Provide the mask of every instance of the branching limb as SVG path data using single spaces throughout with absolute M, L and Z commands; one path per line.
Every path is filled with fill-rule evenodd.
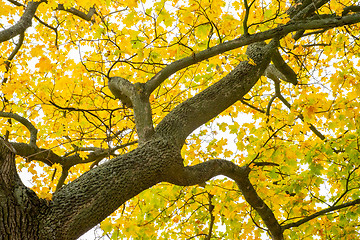
M 110 149 L 105 149 L 99 148 L 95 150 L 90 152 L 85 158 L 81 158 L 79 154 L 77 153 L 69 155 L 70 154 L 65 154 L 64 156 L 60 156 L 55 153 L 50 149 L 39 148 L 35 145 L 32 145 L 24 143 L 19 143 L 11 142 L 12 147 L 16 150 L 16 154 L 22 157 L 27 159 L 28 162 L 33 161 L 40 161 L 50 166 L 57 163 L 64 167 L 69 169 L 71 167 L 78 164 L 85 163 L 93 162 L 97 164 L 99 162 L 103 159 L 114 153 L 115 151 L 137 143 L 137 141 L 133 141 L 128 143 L 122 144 Z
M 89 13 L 85 13 L 76 9 L 72 7 L 72 8 L 67 9 L 62 5 L 64 4 L 58 4 L 58 8 L 57 6 L 56 10 L 62 10 L 68 12 L 81 18 L 87 21 L 91 21 L 92 16 L 96 13 L 96 11 L 94 7 L 90 8 L 88 12 Z M 38 16 L 34 15 L 34 18 L 40 23 L 55 32 L 55 45 L 58 49 L 58 32 L 57 27 L 53 27 L 40 19 Z M 26 7 L 23 4 L 13 0 L 8 0 L 8 1 L 17 6 Z
M 208 208 L 207 208 L 209 212 L 210 216 L 209 229 L 209 233 L 206 235 L 205 240 L 210 240 L 212 235 L 213 228 L 215 221 L 215 217 L 213 213 L 214 207 L 215 207 L 212 203 L 212 201 L 213 195 L 209 193 L 208 192 L 208 197 L 209 201 Z
M 270 110 L 270 106 L 275 97 L 277 97 L 280 101 L 284 103 L 285 106 L 289 109 L 291 109 L 291 105 L 282 95 L 280 91 L 280 83 L 279 78 L 284 77 L 288 83 L 289 81 L 287 77 L 288 77 L 279 72 L 278 70 L 271 65 L 269 65 L 265 72 L 265 76 L 266 76 L 273 80 L 275 85 L 275 94 L 271 101 L 270 101 L 268 105 L 267 114 L 269 114 Z M 318 130 L 316 128 L 313 124 L 309 123 L 310 127 L 309 127 L 312 132 L 322 140 L 325 140 L 325 136 Z M 304 122 L 304 118 L 302 114 L 299 114 L 299 118 Z
M 342 15 L 343 16 L 347 15 L 349 12 L 360 12 L 360 6 L 352 5 L 354 6 L 348 6 L 344 8 Z
M 33 18 L 38 7 L 42 2 L 45 2 L 42 0 L 40 1 L 33 1 L 29 2 L 25 10 L 24 14 L 23 14 L 18 22 L 12 26 L 4 30 L 0 31 L 0 42 L 3 42 L 9 40 L 18 35 L 25 32 L 26 29 L 32 25 L 32 18 Z
M 58 182 L 56 186 L 56 188 L 55 192 L 56 192 L 63 186 L 68 175 L 69 168 L 65 167 L 62 167 L 62 172 Z
M 11 142 L 11 144 L 16 151 L 16 154 L 27 159 L 28 162 L 33 161 L 40 161 L 50 166 L 56 163 L 68 168 L 78 164 L 85 163 L 94 162 L 98 163 L 98 162 L 112 154 L 117 150 L 137 143 L 137 141 L 133 141 L 128 143 L 120 145 L 110 149 L 103 149 L 99 148 L 98 150 L 90 152 L 85 158 L 81 158 L 79 154 L 76 153 L 71 155 L 65 156 L 60 156 L 55 153 L 50 149 L 45 149 L 36 147 L 29 144 L 23 143 L 19 143 Z
M 325 140 L 326 139 L 324 135 L 318 130 L 316 128 L 313 124 L 309 123 L 309 127 L 312 132 L 318 137 L 322 140 Z M 280 94 L 277 96 L 290 110 L 291 106 L 290 103 Z M 299 118 L 304 122 L 304 118 L 302 114 L 299 114 Z
M 276 50 L 272 58 L 272 62 L 273 62 L 277 70 L 280 71 L 280 72 L 284 76 L 279 78 L 282 79 L 282 80 L 293 84 L 293 85 L 297 85 L 298 82 L 296 73 L 293 70 L 283 59 L 281 55 L 278 50 Z
M 134 88 L 133 84 L 126 79 L 119 77 L 110 77 L 108 83 L 108 87 L 114 96 L 121 101 L 124 106 L 129 108 L 133 108 L 133 104 L 131 98 L 134 93 Z
M 92 16 L 96 13 L 96 11 L 94 7 L 91 7 L 88 12 L 88 13 L 83 12 L 73 7 L 69 8 L 65 8 L 63 4 L 58 4 L 58 6 L 56 10 L 62 10 L 68 12 L 81 18 L 87 21 L 91 21 Z
M 21 32 L 18 41 L 15 47 L 5 62 L 5 71 L 4 78 L 2 82 L 2 85 L 6 83 L 8 80 L 8 75 L 11 69 L 12 61 L 20 49 L 23 43 L 25 35 L 24 32 Z M 9 135 L 10 133 L 7 129 L 5 135 L 5 140 L 8 141 Z M 9 117 L 8 122 L 11 126 L 11 118 L 10 119 Z M 4 96 L 5 103 L 7 101 L 8 101 Z
M 149 96 L 145 89 L 145 85 L 141 83 L 137 83 L 133 84 L 127 80 L 123 78 L 119 77 L 111 77 L 108 82 L 108 86 L 111 91 L 116 98 L 120 99 L 125 106 L 133 108 L 134 112 L 135 122 L 140 144 L 147 141 L 153 136 L 154 132 L 152 117 L 152 112 L 149 100 Z
M 288 13 L 292 20 L 295 20 L 304 19 L 312 15 L 317 10 L 322 6 L 328 2 L 330 1 L 328 0 L 299 0 L 301 1 L 297 1 L 293 6 L 289 8 Z
M 267 45 L 264 43 L 257 43 L 250 45 L 247 50 L 248 55 L 257 65 L 250 64 L 246 61 L 241 62 L 230 73 L 220 80 L 200 93 L 180 104 L 173 110 L 160 122 L 155 130 L 155 134 L 159 135 L 166 138 L 173 138 L 170 140 L 180 147 L 191 132 L 217 115 L 242 98 L 252 87 L 258 80 L 268 65 L 273 51 L 277 46 L 277 39 Z
M 176 61 L 168 65 L 147 82 L 145 88 L 148 95 L 152 92 L 164 81 L 169 77 L 178 71 L 192 65 L 222 53 L 253 43 L 271 39 L 275 37 L 284 36 L 292 32 L 302 30 L 306 30 L 338 27 L 352 24 L 360 22 L 360 16 L 359 12 L 354 14 L 341 17 L 335 16 L 331 18 L 312 20 L 304 19 L 302 20 L 292 21 L 287 24 L 279 26 L 273 29 L 251 35 L 244 35 L 237 39 L 222 43 L 211 48 L 201 51 L 190 56 Z
M 313 15 L 316 10 L 318 9 L 323 5 L 329 1 L 327 0 L 301 0 L 296 2 L 293 6 L 289 8 L 288 13 L 292 20 L 297 20 L 302 19 L 309 18 L 309 16 Z M 305 30 L 299 30 L 294 34 L 293 38 L 296 42 L 299 39 L 303 36 L 304 36 Z
M 16 154 L 22 157 L 27 159 L 28 162 L 33 161 L 33 160 L 40 161 L 48 165 L 48 166 L 52 166 L 55 163 L 63 164 L 63 160 L 62 157 L 54 153 L 51 149 L 45 149 L 36 147 L 38 146 L 33 146 L 29 144 L 23 143 L 19 143 L 11 142 L 11 144 L 16 150 Z
M 66 156 L 67 154 L 60 156 L 56 154 L 50 149 L 43 149 L 36 146 L 31 146 L 30 144 L 20 143 L 10 143 L 11 147 L 16 151 L 16 154 L 27 159 L 28 162 L 35 160 L 40 161 L 50 166 L 56 163 L 61 165 L 62 171 L 59 181 L 56 187 L 56 192 L 63 186 L 68 174 L 69 169 L 73 166 L 86 163 L 93 162 L 92 167 L 103 159 L 114 153 L 117 150 L 137 143 L 137 141 L 133 141 L 128 143 L 120 145 L 110 149 L 102 149 L 100 148 L 96 149 L 90 153 L 85 158 L 81 158 L 79 154 L 76 153 L 72 155 Z
M 58 49 L 58 34 L 57 27 L 53 27 L 40 19 L 38 16 L 34 15 L 34 18 L 40 23 L 46 27 L 54 31 L 55 33 L 55 45 Z M 13 0 L 8 0 L 8 1 L 17 6 L 25 7 L 25 5 L 23 5 L 23 4 Z
M 255 1 L 251 1 L 253 2 L 249 5 L 247 0 L 244 0 L 245 16 L 244 15 L 243 25 L 244 31 L 244 35 L 248 35 L 249 34 L 248 32 L 248 28 L 247 23 L 250 11 L 250 8 Z
M 332 206 L 328 208 L 322 210 L 313 214 L 298 221 L 293 223 L 288 224 L 281 226 L 281 228 L 284 232 L 284 230 L 289 229 L 293 227 L 297 227 L 313 219 L 335 211 L 341 209 L 352 206 L 360 204 L 360 199 L 356 199 L 356 200 L 342 204 L 336 206 Z
M 167 181 L 178 185 L 186 186 L 200 184 L 204 183 L 213 177 L 220 175 L 227 176 L 236 182 L 243 195 L 246 200 L 258 213 L 261 217 L 268 228 L 271 236 L 275 240 L 282 240 L 283 238 L 282 230 L 272 211 L 258 195 L 252 184 L 250 182 L 248 176 L 251 170 L 248 166 L 240 167 L 230 161 L 222 159 L 214 159 L 192 166 L 177 169 L 172 175 L 173 175 L 171 179 L 167 179 Z
M 279 71 L 273 64 L 269 64 L 269 65 L 265 71 L 263 75 L 269 78 L 275 82 L 275 81 L 279 81 L 280 79 L 286 82 L 289 82 L 284 74 Z
M 263 113 L 266 113 L 264 110 L 260 109 L 255 106 L 252 105 L 247 102 L 246 101 L 245 99 L 241 99 L 240 102 L 255 110 L 256 111 Z
M 334 207 L 337 203 L 339 203 L 342 198 L 350 191 L 349 185 L 350 179 L 353 173 L 354 175 L 355 171 L 359 169 L 360 167 L 360 166 L 356 166 L 354 169 L 349 172 L 347 177 L 346 179 L 345 190 L 340 196 L 333 204 Z
M 40 23 L 46 27 L 52 30 L 53 32 L 54 30 L 55 36 L 55 43 L 54 43 L 57 49 L 59 48 L 58 43 L 58 37 L 59 35 L 58 30 L 58 26 L 61 24 L 59 24 L 55 27 L 52 26 L 43 21 L 38 17 L 35 14 L 34 18 Z
M 21 123 L 22 124 L 29 130 L 30 134 L 30 140 L 29 145 L 33 147 L 36 147 L 37 134 L 38 130 L 36 129 L 32 123 L 25 118 L 17 114 L 6 112 L 4 112 L 0 111 L 0 117 L 10 118 L 15 120 Z
M 290 18 L 294 18 L 295 15 L 300 12 L 306 7 L 313 2 L 311 1 L 313 0 L 296 0 L 293 5 L 288 8 L 287 13 L 290 17 Z
M 137 143 L 137 141 L 133 141 L 131 142 L 119 145 L 113 148 L 107 149 L 98 148 L 97 150 L 93 151 L 90 152 L 85 158 L 81 158 L 79 154 L 77 153 L 64 157 L 63 156 L 63 161 L 62 165 L 69 168 L 77 164 L 94 162 L 93 163 L 92 167 L 94 166 L 103 159 L 110 156 L 110 155 L 114 154 L 114 152 L 125 147 L 133 145 Z
M 23 31 L 22 33 L 20 33 L 19 39 L 15 47 L 11 53 L 10 55 L 5 62 L 6 73 L 8 73 L 11 67 L 11 62 L 14 58 L 20 49 L 23 43 L 25 35 Z M 7 82 L 7 78 L 5 77 L 2 83 L 4 83 L 3 84 Z

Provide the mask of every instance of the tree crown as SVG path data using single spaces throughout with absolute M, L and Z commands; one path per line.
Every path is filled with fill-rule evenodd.
M 258 237 L 266 231 L 275 239 L 283 239 L 282 233 L 290 238 L 307 237 L 358 237 L 360 157 L 359 136 L 360 85 L 358 68 L 360 7 L 348 0 L 248 1 L 226 1 L 190 0 L 185 2 L 173 1 L 61 1 L 2 1 L 0 40 L 0 68 L 2 75 L 0 110 L 0 133 L 16 149 L 16 164 L 20 171 L 26 170 L 32 174 L 32 188 L 40 197 L 51 201 L 56 194 L 61 198 L 69 185 L 85 172 L 92 173 L 105 162 L 110 166 L 113 159 L 134 155 L 142 148 L 150 152 L 150 143 L 158 141 L 177 152 L 175 158 L 183 161 L 188 179 L 184 180 L 179 176 L 166 177 L 162 172 L 158 180 L 177 184 L 161 183 L 131 199 L 101 224 L 102 229 L 114 237 L 125 236 L 159 238 L 160 231 L 164 239 L 200 236 L 231 239 Z M 230 178 L 216 178 L 201 187 L 188 185 L 199 184 L 220 173 Z M 200 167 L 215 173 L 203 177 Z M 258 206 L 267 203 L 265 211 Z M 217 169 L 206 168 L 214 163 Z M 254 192 L 245 192 L 250 185 Z

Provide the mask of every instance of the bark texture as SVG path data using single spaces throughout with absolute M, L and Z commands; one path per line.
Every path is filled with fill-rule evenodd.
M 108 162 L 84 174 L 73 182 L 63 187 L 55 193 L 51 202 L 41 200 L 30 190 L 23 186 L 16 172 L 14 158 L 16 149 L 9 143 L 2 141 L 1 156 L 2 181 L 1 202 L 3 218 L 10 216 L 11 222 L 3 221 L 2 232 L 6 233 L 8 229 L 18 229 L 19 236 L 8 234 L 16 239 L 29 239 L 36 235 L 41 239 L 75 239 L 100 222 L 125 202 L 141 192 L 160 182 L 165 181 L 181 184 L 192 184 L 192 176 L 183 173 L 186 173 L 180 153 L 181 146 L 187 135 L 203 123 L 209 120 L 238 100 L 246 93 L 263 73 L 270 60 L 270 53 L 275 45 L 266 47 L 262 44 L 255 44 L 248 53 L 258 65 L 253 65 L 243 62 L 226 77 L 200 94 L 179 105 L 173 112 L 160 123 L 155 135 L 149 139 L 145 138 L 143 143 L 136 150 Z M 136 105 L 136 97 L 130 96 Z M 211 107 L 212 111 L 205 111 Z M 19 150 L 18 145 L 14 144 Z
M 293 226 L 285 225 L 282 229 L 273 212 L 257 193 L 248 178 L 251 169 L 247 166 L 240 167 L 229 161 L 221 159 L 215 159 L 193 166 L 184 166 L 180 152 L 186 138 L 196 129 L 218 115 L 247 94 L 264 73 L 278 83 L 280 79 L 297 85 L 297 74 L 288 66 L 277 50 L 279 39 L 292 32 L 296 32 L 296 38 L 303 36 L 305 30 L 334 28 L 360 22 L 360 13 L 348 15 L 349 11 L 358 11 L 358 8 L 347 9 L 342 16 L 314 16 L 314 11 L 328 1 L 322 0 L 300 0 L 288 10 L 292 20 L 288 23 L 263 32 L 250 35 L 246 34 L 236 39 L 218 45 L 174 62 L 170 64 L 145 83 L 132 83 L 120 77 L 109 77 L 109 89 L 127 107 L 133 108 L 139 146 L 131 152 L 110 160 L 84 174 L 74 181 L 57 189 L 51 201 L 39 199 L 34 192 L 23 185 L 17 173 L 15 165 L 15 154 L 24 157 L 29 161 L 36 160 L 49 165 L 60 163 L 63 168 L 62 182 L 64 182 L 69 168 L 81 162 L 101 161 L 110 152 L 116 151 L 118 146 L 111 149 L 96 149 L 83 161 L 77 153 L 69 156 L 58 156 L 50 150 L 41 149 L 36 145 L 37 131 L 30 122 L 16 114 L 0 112 L 0 117 L 11 118 L 27 127 L 31 136 L 29 143 L 10 143 L 0 137 L 0 239 L 12 239 L 71 240 L 77 238 L 99 223 L 128 200 L 145 190 L 161 182 L 167 182 L 185 186 L 203 183 L 215 176 L 224 175 L 234 180 L 237 184 L 247 202 L 258 212 L 273 239 L 282 240 L 284 230 Z M 249 44 L 247 54 L 255 64 L 243 61 L 226 76 L 200 93 L 178 105 L 154 129 L 149 97 L 168 77 L 180 70 L 211 57 Z M 27 6 L 23 15 L 18 22 L 11 27 L 0 31 L 0 42 L 6 41 L 24 32 L 29 27 L 39 4 L 46 1 L 30 1 Z M 66 9 L 60 3 L 57 10 L 63 10 L 89 21 L 96 12 L 92 7 L 87 14 L 72 8 Z M 271 39 L 269 45 L 262 42 Z M 293 225 L 297 226 L 304 222 L 300 221 Z M 280 94 L 276 96 L 283 101 Z M 318 216 L 314 214 L 309 219 Z M 269 66 L 272 59 L 273 65 Z
M 73 182 L 61 188 L 54 196 L 47 213 L 47 218 L 41 221 L 41 239 L 75 239 L 93 227 L 104 219 L 113 212 L 125 202 L 135 196 L 139 193 L 164 180 L 173 163 L 182 161 L 181 157 L 174 147 L 163 141 L 159 140 L 154 140 L 146 143 L 132 152 L 121 156 L 103 164 L 84 174 Z M 48 234 L 53 232 L 53 236 Z
M 13 38 L 14 37 L 20 34 L 26 32 L 24 31 L 32 25 L 32 18 L 33 18 L 38 7 L 43 1 L 30 1 L 25 9 L 25 12 L 17 23 L 10 27 L 1 31 L 0 32 L 0 42 L 3 42 Z
M 180 151 L 185 139 L 193 130 L 214 117 L 244 96 L 262 75 L 271 60 L 271 56 L 277 46 L 277 41 L 273 41 L 269 44 L 261 43 L 252 44 L 247 51 L 249 56 L 256 64 L 250 64 L 246 61 L 242 62 L 228 75 L 199 94 L 181 104 L 160 122 L 154 133 L 143 138 L 138 148 L 131 152 L 111 160 L 89 171 L 74 181 L 58 190 L 53 196 L 52 201 L 48 202 L 38 199 L 34 193 L 23 186 L 16 173 L 14 158 L 15 146 L 19 151 L 24 149 L 17 144 L 13 144 L 2 141 L 2 159 L 3 165 L 1 169 L 14 174 L 5 176 L 13 176 L 8 180 L 3 180 L 6 186 L 2 191 L 3 198 L 16 203 L 12 212 L 21 214 L 19 225 L 9 228 L 4 226 L 2 230 L 9 229 L 19 229 L 19 234 L 26 233 L 44 240 L 65 240 L 77 238 L 100 222 L 113 212 L 125 202 L 145 190 L 160 182 L 164 181 L 180 185 L 191 185 L 203 182 L 219 174 L 223 174 L 241 182 L 247 179 L 247 173 L 229 161 L 215 161 L 208 164 L 191 167 L 184 167 Z M 126 93 L 135 106 L 140 105 L 134 93 Z M 237 185 L 246 192 L 249 185 L 247 181 Z M 259 200 L 262 207 L 264 202 L 254 193 L 249 195 Z M 26 229 L 33 226 L 34 230 L 22 230 L 23 225 Z M 19 239 L 26 239 L 27 236 L 19 236 Z M 121 86 L 112 86 L 116 89 L 121 89 Z M 272 214 L 271 220 L 277 223 Z M 6 194 L 13 193 L 12 198 Z M 10 209 L 4 205 L 3 209 Z M 10 219 L 18 219 L 14 216 Z M 135 89 L 136 85 L 130 87 Z
M 23 240 L 32 240 L 39 239 L 39 220 L 44 211 L 46 211 L 47 201 L 42 199 L 39 199 L 36 194 L 22 183 L 17 173 L 15 166 L 15 151 L 8 142 L 5 142 L 1 137 L 0 142 L 0 219 L 0 239 Z

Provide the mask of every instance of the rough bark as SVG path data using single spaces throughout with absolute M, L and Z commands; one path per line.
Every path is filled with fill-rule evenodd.
M 243 35 L 236 39 L 228 41 L 207 49 L 185 58 L 176 61 L 170 64 L 158 73 L 146 83 L 146 90 L 149 94 L 155 90 L 161 83 L 173 74 L 180 70 L 209 58 L 240 47 L 248 45 L 252 43 L 259 42 L 278 37 L 281 37 L 293 32 L 296 32 L 315 29 L 328 29 L 353 24 L 360 22 L 360 13 L 339 17 L 335 15 L 329 18 L 322 18 L 320 14 L 316 19 L 303 19 L 295 21 L 291 21 L 288 23 L 269 30 L 249 35 Z
M 270 62 L 272 53 L 274 52 L 277 46 L 277 41 L 272 41 L 268 46 L 261 42 L 250 45 L 247 51 L 248 56 L 255 62 L 255 66 L 245 61 L 241 62 L 238 66 L 222 79 L 202 92 L 180 104 L 159 123 L 155 130 L 155 134 L 160 135 L 164 138 L 171 138 L 180 148 L 188 135 L 200 126 L 215 117 L 244 96 L 253 86 L 264 72 Z
M 36 194 L 22 183 L 17 173 L 15 166 L 15 150 L 11 147 L 12 146 L 0 137 L 0 235 L 0 239 L 23 240 L 29 239 L 30 240 L 39 239 L 39 229 L 40 217 L 46 209 L 47 201 L 42 199 L 39 199 Z
M 55 193 L 47 214 L 47 218 L 41 221 L 40 230 L 41 239 L 75 239 L 100 222 L 113 212 L 125 202 L 135 196 L 139 193 L 164 180 L 170 169 L 173 164 L 182 160 L 178 152 L 174 150 L 174 147 L 163 141 L 159 140 L 153 140 L 145 144 L 133 151 L 120 157 L 114 159 L 99 166 L 84 174 L 73 182 L 63 187 L 56 193 Z
M 297 83 L 296 75 L 286 64 L 277 51 L 278 40 L 273 40 L 267 45 L 260 41 L 269 39 L 280 38 L 291 32 L 342 26 L 360 22 L 360 13 L 322 19 L 300 19 L 313 13 L 315 8 L 324 4 L 323 0 L 315 1 L 315 5 L 305 0 L 294 13 L 292 20 L 288 24 L 266 31 L 251 35 L 245 35 L 232 41 L 227 42 L 172 63 L 157 74 L 145 84 L 132 83 L 115 77 L 110 79 L 109 85 L 114 95 L 126 105 L 133 108 L 139 137 L 139 147 L 132 152 L 113 159 L 89 171 L 74 181 L 58 189 L 50 202 L 38 198 L 35 193 L 21 183 L 15 167 L 15 154 L 31 158 L 35 156 L 50 165 L 55 162 L 65 162 L 62 166 L 68 167 L 79 158 L 66 158 L 58 156 L 50 151 L 39 149 L 36 145 L 36 132 L 30 123 L 17 116 L 1 113 L 6 117 L 10 117 L 27 125 L 32 137 L 30 143 L 9 143 L 0 138 L 0 236 L 4 239 L 35 239 L 50 240 L 75 239 L 100 222 L 128 200 L 145 190 L 163 181 L 185 186 L 202 183 L 218 175 L 225 175 L 236 182 L 248 203 L 258 212 L 266 225 L 273 239 L 283 239 L 283 230 L 280 226 L 271 210 L 256 192 L 248 177 L 250 170 L 248 166 L 240 167 L 229 161 L 217 159 L 194 166 L 184 166 L 180 151 L 187 136 L 197 128 L 213 118 L 243 97 L 255 84 L 268 66 L 272 58 L 276 71 L 267 71 L 277 78 L 286 79 L 293 84 Z M 252 43 L 247 53 L 255 63 L 242 62 L 225 77 L 195 96 L 180 104 L 163 119 L 154 130 L 151 116 L 151 108 L 148 97 L 162 82 L 177 71 L 198 62 L 219 54 Z M 31 24 L 31 20 L 40 2 L 30 2 L 22 18 L 13 27 L 0 31 L 0 42 L 5 41 L 25 31 Z M 94 151 L 93 159 L 102 158 L 106 153 L 100 150 L 96 155 Z M 90 19 L 95 12 L 91 10 L 86 16 Z M 304 223 L 299 221 L 295 225 Z
M 271 53 L 276 47 L 275 41 L 267 46 L 263 43 L 251 45 L 248 55 L 257 63 L 253 65 L 242 61 L 236 69 L 226 77 L 196 96 L 183 103 L 159 124 L 154 136 L 142 144 L 135 150 L 105 163 L 84 174 L 73 182 L 61 188 L 53 195 L 53 199 L 46 207 L 42 207 L 42 212 L 37 211 L 36 218 L 37 233 L 40 239 L 75 239 L 100 222 L 124 203 L 139 193 L 162 181 L 192 185 L 191 175 L 179 174 L 188 172 L 188 168 L 184 167 L 180 152 L 184 140 L 189 133 L 205 122 L 209 120 L 238 100 L 249 91 L 263 73 L 270 60 Z M 183 122 L 174 121 L 174 119 L 183 118 Z M 13 170 L 15 172 L 14 160 L 12 160 Z M 37 209 L 39 204 L 35 204 Z
M 145 85 L 142 83 L 137 83 L 133 84 L 127 80 L 123 78 L 119 77 L 111 77 L 108 82 L 108 86 L 113 95 L 122 102 L 125 107 L 133 108 L 136 127 L 140 145 L 150 139 L 154 135 L 154 130 L 152 118 L 152 111 L 151 106 L 149 100 L 149 94 L 145 89 Z
M 20 34 L 25 32 L 26 29 L 32 25 L 32 18 L 33 18 L 38 7 L 43 1 L 31 1 L 26 8 L 24 13 L 18 22 L 12 26 L 4 30 L 0 31 L 0 43 L 8 40 Z

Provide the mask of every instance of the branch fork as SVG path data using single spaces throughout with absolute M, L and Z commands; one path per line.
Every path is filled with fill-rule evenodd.
M 122 102 L 124 106 L 129 108 L 133 108 L 134 112 L 136 127 L 139 139 L 139 145 L 149 140 L 153 136 L 154 132 L 152 117 L 152 113 L 150 104 L 148 91 L 146 91 L 145 84 L 139 83 L 132 84 L 130 81 L 121 77 L 110 77 L 108 82 L 108 86 L 113 95 Z

